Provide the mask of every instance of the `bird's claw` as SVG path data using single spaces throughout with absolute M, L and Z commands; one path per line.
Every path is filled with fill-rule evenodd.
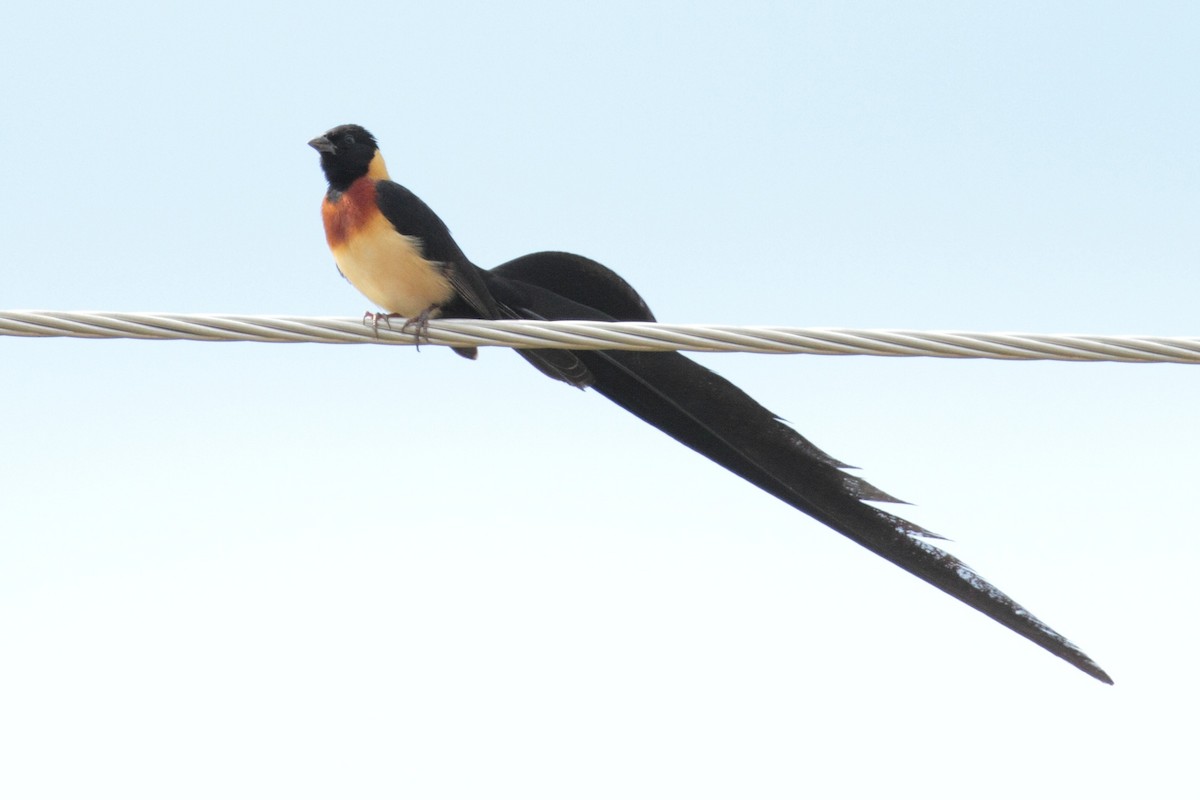
M 377 338 L 381 321 L 385 324 L 388 330 L 392 330 L 391 319 L 403 317 L 401 314 L 387 313 L 379 313 L 368 311 L 363 315 L 363 324 L 371 326 Z M 407 326 L 407 321 L 404 326 Z
M 431 306 L 414 317 L 406 318 L 404 323 L 398 331 L 403 334 L 408 334 L 414 337 L 417 350 L 422 341 L 429 342 L 428 328 L 432 313 L 436 307 Z M 371 325 L 377 338 L 381 321 L 389 331 L 394 330 L 390 321 L 395 318 L 404 318 L 404 314 L 392 313 L 379 313 L 368 311 L 363 314 L 363 325 Z
M 407 333 L 413 336 L 415 341 L 414 344 L 419 353 L 419 347 L 422 341 L 429 342 L 428 331 L 429 322 L 431 318 L 431 313 L 435 307 L 431 307 L 424 310 L 419 314 L 411 318 L 407 319 L 400 329 L 400 333 Z

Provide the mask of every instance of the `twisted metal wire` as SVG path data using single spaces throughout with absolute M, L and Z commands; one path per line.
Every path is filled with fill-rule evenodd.
M 430 323 L 419 343 L 463 347 L 494 346 L 525 348 L 774 353 L 1033 360 L 1163 363 L 1200 363 L 1200 337 L 1111 336 L 1083 335 L 705 325 L 682 325 L 638 322 L 437 320 Z M 116 312 L 0 311 L 0 336 L 153 339 L 310 343 L 418 345 L 414 334 L 380 322 L 378 327 L 357 318 L 251 315 Z

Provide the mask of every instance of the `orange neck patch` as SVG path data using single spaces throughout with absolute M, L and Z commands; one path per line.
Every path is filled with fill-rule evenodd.
M 373 218 L 380 214 L 376 202 L 375 181 L 367 175 L 353 182 L 347 191 L 332 196 L 327 194 L 322 204 L 322 216 L 328 245 L 332 249 L 336 249 L 346 244 L 351 238 L 364 229 Z
M 376 150 L 369 164 L 367 174 L 354 181 L 346 191 L 334 194 L 328 192 L 321 207 L 327 240 L 331 250 L 343 245 L 359 232 L 379 213 L 376 202 L 375 181 L 390 179 L 381 152 Z

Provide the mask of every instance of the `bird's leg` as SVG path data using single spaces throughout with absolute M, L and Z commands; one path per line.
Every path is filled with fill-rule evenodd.
M 431 305 L 422 311 L 417 315 L 406 320 L 400 331 L 402 333 L 410 333 L 414 338 L 416 347 L 419 353 L 419 346 L 422 341 L 430 341 L 427 333 L 429 322 L 434 312 L 438 310 L 438 305 Z
M 384 314 L 368 311 L 364 313 L 363 320 L 364 325 L 371 325 L 377 338 L 381 319 L 388 329 L 392 331 L 391 319 L 396 318 L 404 318 L 403 314 L 389 313 Z

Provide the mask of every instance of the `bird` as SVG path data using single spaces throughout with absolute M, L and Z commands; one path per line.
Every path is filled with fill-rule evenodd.
M 852 468 L 824 452 L 733 383 L 679 353 L 597 350 L 517 349 L 518 354 L 545 375 L 577 388 L 594 390 L 662 432 L 780 500 L 1012 630 L 1105 684 L 1114 683 L 1107 673 L 1082 650 L 934 542 L 944 537 L 871 504 L 902 502 L 846 470 Z M 321 206 L 325 235 L 339 272 L 383 313 L 368 312 L 365 317 L 377 326 L 399 317 L 420 342 L 430 321 L 437 318 L 618 321 L 656 321 L 646 302 L 630 284 L 606 266 L 580 255 L 554 251 L 534 252 L 486 270 L 473 263 L 458 245 L 444 221 L 413 192 L 391 179 L 376 138 L 359 124 L 344 124 L 331 129 L 307 143 L 316 150 L 328 185 Z M 455 348 L 465 358 L 476 358 L 476 348 Z

